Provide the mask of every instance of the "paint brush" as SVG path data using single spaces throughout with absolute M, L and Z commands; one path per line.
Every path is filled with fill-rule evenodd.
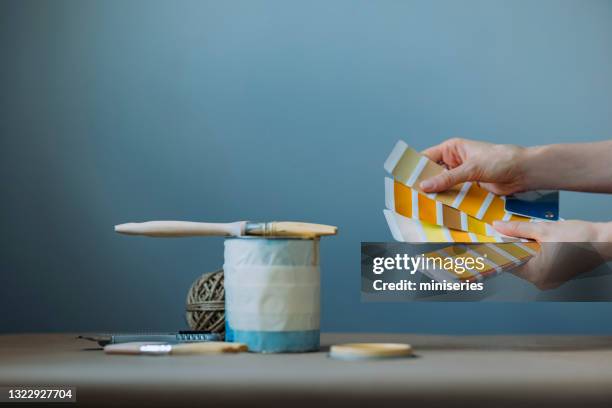
M 158 342 L 133 342 L 117 344 L 109 344 L 104 347 L 105 354 L 136 355 L 142 354 L 147 355 L 202 355 L 209 354 L 238 353 L 248 351 L 248 347 L 242 343 L 232 343 L 217 341 L 212 342 L 200 342 L 177 344 Z
M 154 237 L 178 237 L 201 236 L 232 236 L 295 237 L 311 238 L 329 235 L 334 235 L 338 232 L 336 226 L 299 222 L 280 221 L 268 222 L 257 222 L 241 221 L 229 223 L 212 223 L 181 221 L 147 221 L 149 222 L 119 224 L 114 227 L 116 232 L 131 235 L 142 235 Z

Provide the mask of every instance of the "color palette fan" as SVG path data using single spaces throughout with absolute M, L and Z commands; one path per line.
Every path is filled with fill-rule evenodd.
M 509 213 L 505 208 L 505 197 L 496 195 L 484 189 L 477 183 L 467 182 L 459 184 L 446 191 L 438 193 L 426 193 L 420 189 L 420 182 L 445 172 L 445 168 L 422 155 L 400 140 L 396 144 L 384 165 L 385 170 L 394 177 L 385 177 L 385 207 L 384 214 L 393 237 L 397 241 L 414 243 L 425 242 L 446 242 L 480 244 L 478 245 L 455 245 L 425 254 L 425 258 L 456 257 L 485 257 L 487 264 L 485 270 L 457 273 L 451 269 L 426 270 L 420 271 L 436 281 L 474 281 L 489 277 L 525 263 L 539 251 L 539 244 L 528 240 L 505 236 L 496 231 L 491 225 L 495 220 L 528 222 L 539 221 L 533 218 Z
M 398 141 L 384 164 L 384 169 L 394 177 L 385 179 L 385 199 L 386 209 L 384 213 L 394 238 L 399 241 L 424 242 L 510 242 L 522 240 L 500 234 L 491 226 L 495 220 L 531 222 L 533 218 L 512 214 L 505 210 L 505 198 L 487 191 L 477 183 L 467 182 L 459 184 L 444 192 L 429 194 L 420 189 L 420 182 L 429 178 L 443 173 L 447 169 L 417 152 L 402 141 Z

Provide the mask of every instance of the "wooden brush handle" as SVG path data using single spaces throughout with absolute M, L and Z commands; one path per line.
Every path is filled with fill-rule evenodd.
M 248 351 L 248 347 L 242 343 L 220 342 L 194 342 L 192 343 L 184 343 L 173 345 L 171 353 L 173 355 L 183 355 L 206 354 L 233 353 L 245 352 Z
M 177 237 L 200 236 L 240 236 L 244 234 L 246 225 L 245 221 L 229 223 L 209 223 L 181 221 L 148 221 L 150 222 L 120 224 L 115 226 L 115 231 L 119 233 L 131 235 L 142 235 L 154 237 Z
M 314 237 L 330 235 L 335 235 L 337 232 L 337 227 L 333 226 L 318 224 L 299 222 L 280 221 L 276 222 L 272 222 L 268 223 L 265 233 L 261 234 L 266 236 L 307 237 L 311 238 Z M 247 233 L 251 233 L 248 230 Z

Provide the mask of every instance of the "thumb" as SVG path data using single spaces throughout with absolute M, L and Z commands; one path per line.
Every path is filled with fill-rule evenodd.
M 515 221 L 508 222 L 500 221 L 494 221 L 493 226 L 497 231 L 505 235 L 513 237 L 525 238 L 537 240 L 541 237 L 541 227 L 540 223 L 527 222 Z
M 455 185 L 469 180 L 472 172 L 470 170 L 466 165 L 461 165 L 457 167 L 430 178 L 420 183 L 421 189 L 428 193 L 433 193 L 447 190 Z

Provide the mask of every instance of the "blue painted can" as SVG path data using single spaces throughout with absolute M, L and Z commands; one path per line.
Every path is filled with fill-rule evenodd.
M 320 292 L 319 239 L 270 238 L 247 237 L 225 239 L 224 282 L 225 286 L 226 318 L 226 341 L 240 342 L 248 345 L 250 351 L 269 353 L 318 351 L 320 344 Z

